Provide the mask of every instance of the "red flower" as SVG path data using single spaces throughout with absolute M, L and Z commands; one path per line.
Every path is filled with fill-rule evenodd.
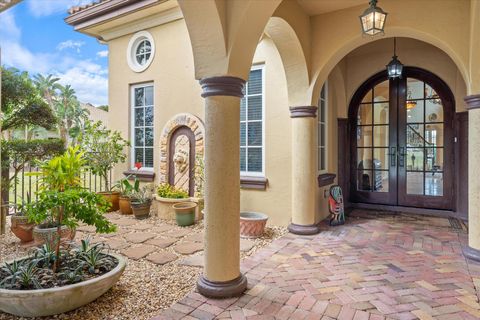
M 136 162 L 134 166 L 136 166 L 134 167 L 138 169 L 136 170 L 140 170 L 141 166 L 142 168 L 142 163 L 140 162 Z

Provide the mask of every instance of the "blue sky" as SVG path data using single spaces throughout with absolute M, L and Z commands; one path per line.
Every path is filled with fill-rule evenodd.
M 73 30 L 73 28 L 64 22 L 69 7 L 76 5 L 93 2 L 93 0 L 26 0 L 0 14 L 0 45 L 2 52 L 2 65 L 10 66 L 31 73 L 53 74 L 61 79 L 62 84 L 70 84 L 75 90 L 80 101 L 87 102 L 97 105 L 108 104 L 108 47 L 97 42 L 95 38 L 87 36 Z

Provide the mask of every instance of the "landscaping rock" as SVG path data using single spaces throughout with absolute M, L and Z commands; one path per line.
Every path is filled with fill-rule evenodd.
M 255 243 L 254 241 L 245 239 L 240 239 L 240 249 L 243 253 L 244 252 L 251 250 L 254 247 Z
M 122 226 L 131 226 L 136 224 L 137 222 L 136 220 L 132 218 L 132 219 L 125 218 L 121 218 L 119 219 L 114 221 L 114 224 Z
M 142 243 L 154 237 L 156 235 L 149 233 L 139 232 L 141 233 L 130 233 L 125 235 L 124 237 L 128 242 L 137 243 Z
M 123 249 L 129 246 L 130 246 L 127 242 L 122 239 L 115 238 L 111 238 L 106 241 L 106 243 L 110 248 L 114 250 L 118 250 Z
M 155 226 L 152 230 L 151 229 L 152 233 L 162 234 L 170 231 L 175 228 L 171 225 L 166 224 L 165 225 Z
M 203 232 L 201 233 L 190 235 L 186 237 L 185 238 L 186 241 L 197 242 L 203 242 L 204 240 L 204 234 Z
M 146 259 L 158 265 L 162 265 L 175 260 L 177 259 L 177 256 L 175 254 L 168 252 L 163 252 L 159 253 L 155 253 L 150 255 L 146 257 Z
M 176 252 L 184 255 L 191 254 L 203 250 L 203 245 L 202 243 L 192 242 L 187 242 L 185 243 L 179 244 L 177 245 L 173 248 Z
M 159 238 L 155 239 L 151 239 L 145 242 L 148 244 L 154 245 L 161 248 L 165 248 L 168 247 L 177 241 L 177 239 L 171 238 Z
M 134 225 L 128 227 L 131 229 L 137 230 L 141 231 L 153 228 L 153 225 L 151 224 L 138 224 Z
M 193 256 L 190 256 L 179 261 L 179 264 L 182 265 L 188 266 L 203 267 L 204 265 L 204 256 L 202 255 L 197 255 Z
M 139 245 L 141 246 L 131 247 L 122 251 L 121 253 L 131 259 L 136 260 L 140 259 L 144 257 L 157 250 L 158 249 L 154 246 L 150 245 Z
M 165 236 L 173 237 L 178 238 L 185 236 L 191 233 L 191 230 L 187 229 L 179 229 L 181 230 L 175 229 L 171 229 L 170 231 L 165 234 Z

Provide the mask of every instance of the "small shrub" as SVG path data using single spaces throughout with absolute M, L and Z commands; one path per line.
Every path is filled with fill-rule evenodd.
M 182 190 L 178 189 L 177 189 L 169 184 L 164 183 L 158 186 L 157 190 L 157 194 L 161 197 L 165 198 L 180 199 L 187 198 L 189 197 L 188 193 Z

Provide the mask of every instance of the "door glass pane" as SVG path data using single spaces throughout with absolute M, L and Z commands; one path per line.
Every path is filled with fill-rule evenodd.
M 389 165 L 389 161 L 388 148 L 375 148 L 374 151 L 374 160 L 377 166 L 376 168 L 379 169 L 387 169 L 388 171 Z
M 145 110 L 145 126 L 153 126 L 153 107 L 146 107 Z
M 370 148 L 357 148 L 357 168 L 360 169 L 372 169 L 372 149 Z
M 241 147 L 240 150 L 240 171 L 246 171 L 246 148 Z
M 375 86 L 374 91 L 374 102 L 387 101 L 389 101 L 389 82 L 390 81 L 386 80 Z
M 425 140 L 424 137 L 424 125 L 422 124 L 407 124 L 407 134 L 406 138 L 407 146 L 410 147 L 424 147 Z
M 444 159 L 444 149 L 442 148 L 426 148 L 426 170 L 431 171 L 443 171 L 444 165 L 443 167 Z
M 372 191 L 373 171 L 369 170 L 357 170 L 357 189 L 363 191 Z
M 443 173 L 435 172 L 426 172 L 425 175 L 425 195 L 434 196 L 443 196 Z
M 442 146 L 443 146 L 444 141 L 444 128 L 443 124 L 428 124 L 425 131 L 426 145 L 427 147 Z
M 379 126 L 374 126 L 374 146 L 377 147 L 388 147 L 389 145 L 389 126 L 387 125 L 383 125 Z
M 248 171 L 251 172 L 261 172 L 262 170 L 262 148 L 249 148 L 248 151 Z
M 361 127 L 357 127 L 357 146 L 360 147 L 371 147 L 372 145 L 372 127 L 370 126 L 359 126 Z
M 423 172 L 407 172 L 407 194 L 416 194 L 423 195 Z
M 422 81 L 412 78 L 407 78 L 407 99 L 423 99 L 424 97 L 424 84 Z
M 370 104 L 361 104 L 358 110 L 358 118 L 357 125 L 362 125 L 371 124 L 372 122 L 372 105 Z
M 423 171 L 424 169 L 424 149 L 422 148 L 407 148 L 407 152 L 405 160 L 406 164 L 406 167 L 408 171 Z
M 389 172 L 387 171 L 375 171 L 374 175 L 375 179 L 374 191 L 379 192 L 388 192 L 389 190 Z
M 388 124 L 389 122 L 389 104 L 387 103 L 375 103 L 374 106 L 374 123 L 377 124 Z
M 367 94 L 366 94 L 362 100 L 362 103 L 371 103 L 372 101 L 372 90 L 369 90 Z
M 254 96 L 252 97 L 248 97 L 248 120 L 262 120 L 262 96 Z
M 439 99 L 439 97 L 435 90 L 428 84 L 425 84 L 425 98 L 428 99 Z
M 420 100 L 416 101 L 411 101 L 411 105 L 408 104 L 408 100 L 406 105 L 407 111 L 407 123 L 423 123 L 424 121 L 424 102 L 423 100 Z
M 135 126 L 144 126 L 144 109 L 142 108 L 135 108 L 135 121 L 134 119 Z
M 248 125 L 248 145 L 251 146 L 261 146 L 262 144 L 262 122 L 249 122 Z
M 426 100 L 425 102 L 426 114 L 426 122 L 442 122 L 444 121 L 443 110 L 443 106 L 440 100 L 441 99 L 432 99 L 430 100 Z

